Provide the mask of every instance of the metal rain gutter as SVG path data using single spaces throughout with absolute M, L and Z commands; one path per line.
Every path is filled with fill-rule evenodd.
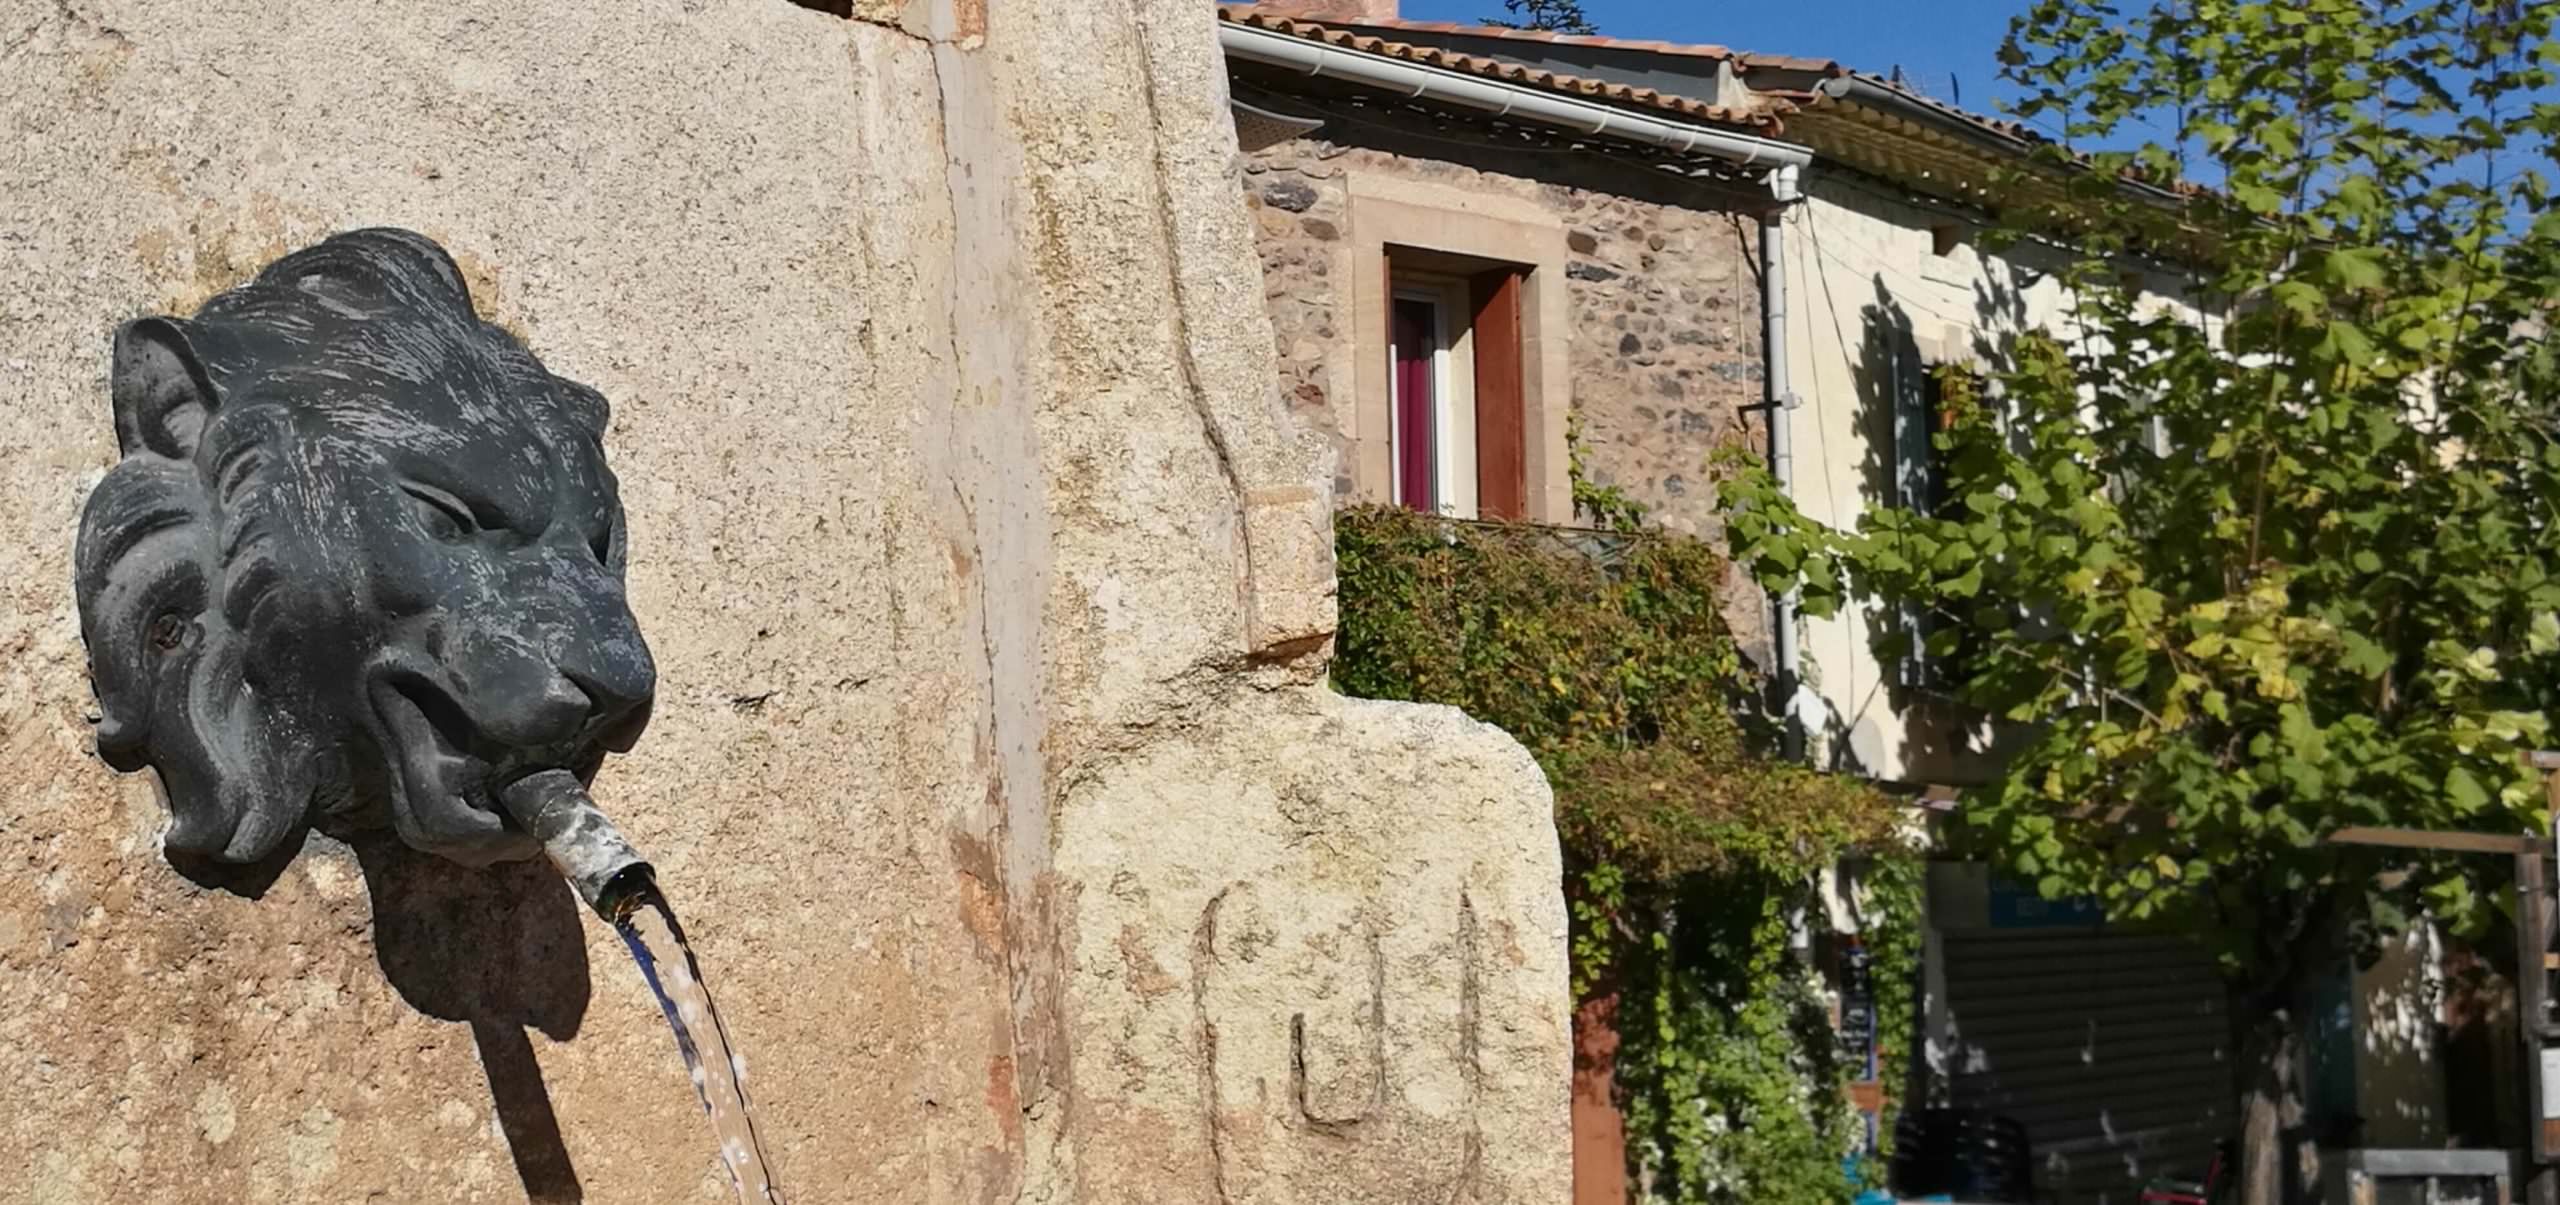
M 1680 154 L 1705 154 L 1745 166 L 1804 168 L 1813 162 L 1809 148 L 1682 122 L 1662 120 L 1603 105 L 1437 67 L 1350 50 L 1289 34 L 1223 21 L 1219 25 L 1220 48 L 1232 58 L 1324 78 L 1338 79 L 1420 99 L 1459 106 L 1585 134 L 1649 145 Z

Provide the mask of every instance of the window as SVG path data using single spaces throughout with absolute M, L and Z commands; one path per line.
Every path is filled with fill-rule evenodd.
M 1425 512 L 1470 517 L 1475 515 L 1474 401 L 1471 377 L 1459 355 L 1469 340 L 1445 286 L 1422 287 L 1405 279 L 1394 291 L 1391 304 L 1391 399 L 1392 495 L 1399 505 Z
M 1342 176 L 1350 204 L 1330 261 L 1337 327 L 1346 354 L 1323 359 L 1324 391 L 1345 444 L 1336 486 L 1347 500 L 1393 505 L 1423 504 L 1436 512 L 1471 518 L 1571 522 L 1572 506 L 1565 435 L 1571 371 L 1567 233 L 1545 201 L 1411 178 L 1402 172 L 1345 169 Z M 1411 431 L 1401 430 L 1400 399 L 1415 413 Z M 1399 463 L 1409 460 L 1416 469 L 1409 485 Z
M 1392 260 L 1388 268 L 1388 498 L 1414 510 L 1463 518 L 1517 518 L 1526 515 L 1525 419 L 1522 392 L 1524 349 L 1519 311 L 1523 274 L 1512 267 L 1470 268 L 1446 255 L 1430 258 L 1430 269 Z
M 1895 504 L 1906 509 L 1947 518 L 1954 508 L 1948 485 L 1947 467 L 1935 437 L 1949 429 L 1956 419 L 1947 392 L 1946 373 L 1971 371 L 1959 363 L 1937 359 L 1907 337 L 1887 339 L 1888 375 L 1893 398 Z M 1946 617 L 1906 603 L 1895 619 L 1909 648 L 1899 668 L 1898 683 L 1907 687 L 1941 690 L 1963 677 L 1963 649 L 1947 644 L 1962 637 L 1962 629 L 1952 628 Z

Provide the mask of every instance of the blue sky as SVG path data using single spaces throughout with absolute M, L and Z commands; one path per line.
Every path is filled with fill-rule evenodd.
M 1934 97 L 1951 100 L 1950 72 L 1960 81 L 1963 106 L 1987 113 L 1998 95 L 1994 54 L 2011 15 L 2025 8 L 2025 0 L 1756 0 L 1746 3 L 1718 3 L 1711 0 L 1584 0 L 1584 10 L 1604 35 L 1720 44 L 1746 50 L 1834 59 L 1882 75 L 1901 64 L 1913 83 Z M 1409 19 L 1475 23 L 1503 11 L 1502 0 L 1402 0 L 1401 15 Z

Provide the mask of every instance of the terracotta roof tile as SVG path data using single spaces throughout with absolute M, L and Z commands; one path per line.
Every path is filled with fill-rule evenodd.
M 1342 26 L 1543 42 L 1556 44 L 1733 62 L 1744 69 L 1752 66 L 1830 74 L 1845 74 L 1848 70 L 1835 60 L 1742 51 L 1715 44 L 1699 44 L 1591 35 L 1576 35 L 1505 27 L 1386 18 L 1369 18 L 1331 22 Z
M 1374 29 L 1535 42 L 1730 62 L 1747 77 L 1751 68 L 1793 71 L 1836 77 L 1852 75 L 2001 136 L 2032 144 L 2047 140 L 2022 124 L 1958 108 L 1872 73 L 1858 72 L 1833 59 L 1755 53 L 1713 44 L 1694 44 L 1588 35 L 1574 35 L 1491 26 L 1385 18 L 1322 22 L 1262 15 L 1252 8 L 1229 5 L 1220 9 L 1227 18 L 1269 29 L 1292 23 L 1343 32 Z M 1775 103 L 1777 113 L 1824 102 L 1807 89 L 1754 89 L 1758 98 Z M 1560 75 L 1556 78 L 1588 85 L 1594 83 Z M 1405 44 L 1375 38 L 1382 45 L 1401 46 Z M 1440 52 L 1462 60 L 1471 56 Z
M 1753 89 L 1760 106 L 1736 109 L 1658 91 L 1563 74 L 1503 60 L 1403 42 L 1361 31 L 1378 30 L 1529 41 L 1731 62 L 1747 78 L 1751 67 L 1803 72 L 1836 78 L 1849 76 L 2028 149 L 2052 141 L 2026 125 L 1960 108 L 1878 75 L 1855 71 L 1834 60 L 1757 54 L 1710 44 L 1687 44 L 1385 18 L 1324 22 L 1268 14 L 1249 6 L 1220 5 L 1223 20 L 1370 53 L 1618 104 L 1660 110 L 1711 122 L 1759 127 L 1764 134 L 1778 134 L 1784 116 L 1801 114 L 1805 127 L 1798 138 L 1835 151 L 1840 149 L 1823 127 L 1843 120 L 1897 139 L 1906 138 L 1900 117 L 1814 89 Z M 2129 171 L 2127 181 L 2176 195 L 2193 196 L 2208 190 L 2187 181 L 2152 181 Z
M 1360 27 L 1483 37 L 1491 37 L 1722 60 L 1740 57 L 1738 53 L 1724 46 L 1709 44 L 1682 44 L 1656 40 L 1628 39 L 1444 22 L 1416 21 L 1394 18 L 1369 18 L 1338 23 Z
M 2050 140 L 2022 123 L 1977 113 L 1934 98 L 1888 78 L 1865 72 L 1850 72 L 1870 84 L 1890 90 L 1911 101 L 2004 137 L 2028 144 L 2040 144 Z
M 1773 130 L 1794 106 L 1783 102 L 1766 108 L 1746 109 L 1717 105 L 1687 97 L 1545 70 L 1489 57 L 1471 55 L 1364 34 L 1342 26 L 1266 14 L 1249 7 L 1221 5 L 1218 12 L 1223 21 L 1320 42 L 1348 50 L 1387 57 L 1617 105 L 1659 111 L 1706 122 Z M 1422 29 L 1431 23 L 1399 23 Z

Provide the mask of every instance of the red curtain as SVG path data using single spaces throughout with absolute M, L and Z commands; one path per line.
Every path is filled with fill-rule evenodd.
M 1400 476 L 1397 501 L 1406 507 L 1427 512 L 1437 510 L 1435 438 L 1434 355 L 1437 348 L 1437 314 L 1429 302 L 1399 299 L 1393 301 L 1394 379 L 1397 428 L 1394 452 Z

